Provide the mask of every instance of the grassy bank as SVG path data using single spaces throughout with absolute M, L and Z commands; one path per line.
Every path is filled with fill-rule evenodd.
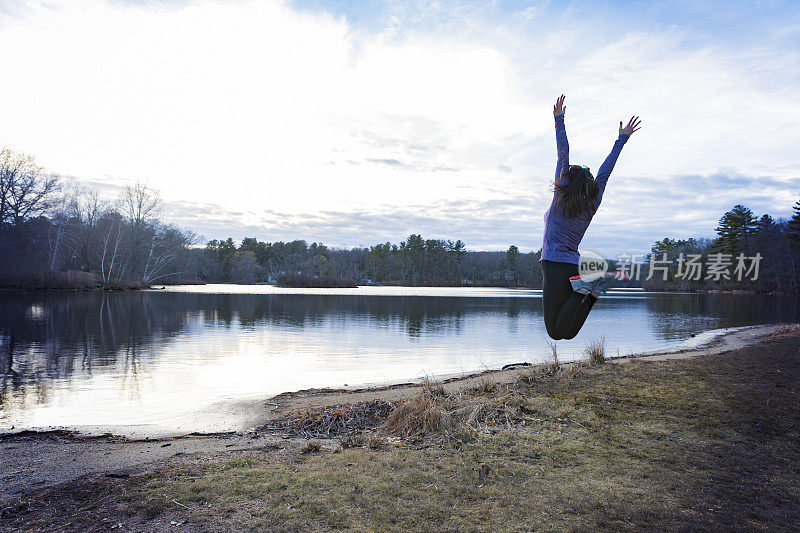
M 371 416 L 384 417 L 354 435 L 318 440 L 254 438 L 253 451 L 186 458 L 116 479 L 97 475 L 34 493 L 19 502 L 5 502 L 1 527 L 58 528 L 78 530 L 121 524 L 123 529 L 168 530 L 178 524 L 201 530 L 251 529 L 288 530 L 533 530 L 797 530 L 800 518 L 800 329 L 787 327 L 757 345 L 732 352 L 689 359 L 653 362 L 638 360 L 628 363 L 522 369 L 515 383 L 498 385 L 489 380 L 452 393 L 430 383 L 419 396 L 384 410 L 370 409 Z M 345 407 L 300 413 L 286 421 L 303 419 L 310 428 L 325 415 L 347 419 Z

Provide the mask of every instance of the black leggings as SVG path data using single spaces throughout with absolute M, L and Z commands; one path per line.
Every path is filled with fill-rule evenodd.
M 596 299 L 593 295 L 583 295 L 573 291 L 569 278 L 579 274 L 578 264 L 541 260 L 543 276 L 543 310 L 547 333 L 553 340 L 570 339 L 575 337 L 583 325 Z

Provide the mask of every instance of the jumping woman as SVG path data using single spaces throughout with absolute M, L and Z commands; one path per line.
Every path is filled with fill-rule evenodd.
M 564 121 L 565 104 L 563 93 L 557 100 L 553 110 L 555 122 L 557 154 L 553 201 L 544 215 L 545 225 L 541 258 L 543 277 L 543 311 L 548 335 L 554 340 L 574 338 L 582 327 L 591 309 L 601 293 L 606 291 L 611 281 L 619 276 L 610 273 L 591 279 L 582 279 L 579 273 L 579 257 L 578 247 L 591 221 L 601 202 L 606 184 L 623 146 L 632 134 L 640 128 L 638 116 L 632 117 L 624 128 L 620 122 L 619 135 L 610 153 L 600 167 L 595 180 L 588 167 L 569 164 L 569 149 Z

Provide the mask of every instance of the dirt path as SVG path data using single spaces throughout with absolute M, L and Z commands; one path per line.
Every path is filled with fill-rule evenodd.
M 110 437 L 85 438 L 66 432 L 28 433 L 0 439 L 0 499 L 20 496 L 29 491 L 76 479 L 87 474 L 98 472 L 113 476 L 131 475 L 144 465 L 165 461 L 174 457 L 185 457 L 201 453 L 254 451 L 271 448 L 283 439 L 275 437 L 264 437 L 232 434 L 228 435 L 201 436 L 143 441 L 129 441 L 125 439 Z
M 248 432 L 199 436 L 195 435 L 149 440 L 133 440 L 110 436 L 86 438 L 68 432 L 26 433 L 0 436 L 0 500 L 17 498 L 31 491 L 73 480 L 92 473 L 103 473 L 113 476 L 130 475 L 152 464 L 184 460 L 198 454 L 211 454 L 299 447 L 302 442 Z M 375 399 L 394 400 L 417 394 L 420 387 L 416 383 L 358 390 L 308 390 L 280 395 L 263 404 L 263 422 L 290 412 L 307 408 L 357 402 Z M 666 352 L 614 359 L 611 362 L 623 364 L 635 359 L 662 360 L 687 358 L 720 353 L 745 347 L 755 343 L 782 326 L 769 325 L 743 328 L 722 335 L 699 347 L 675 352 Z M 491 371 L 466 377 L 449 379 L 444 386 L 450 391 L 488 379 L 497 383 L 513 383 L 517 378 L 519 369 Z

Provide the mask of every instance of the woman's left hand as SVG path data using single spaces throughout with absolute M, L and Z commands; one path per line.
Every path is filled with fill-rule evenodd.
M 640 121 L 638 116 L 634 116 L 629 120 L 628 125 L 623 128 L 622 121 L 620 121 L 619 134 L 623 134 L 630 135 L 634 132 L 640 130 L 640 125 L 641 121 Z

